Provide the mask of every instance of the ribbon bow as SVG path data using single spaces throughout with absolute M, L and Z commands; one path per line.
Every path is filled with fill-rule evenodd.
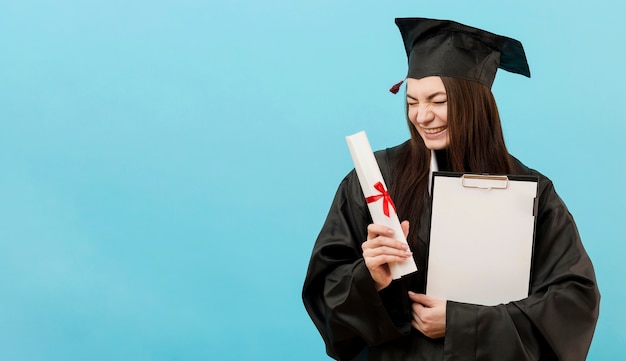
M 383 213 L 388 217 L 390 217 L 389 204 L 395 212 L 396 210 L 395 206 L 387 190 L 386 190 L 381 182 L 377 182 L 374 186 L 375 189 L 381 192 L 381 194 L 371 195 L 373 196 L 366 197 L 366 202 L 371 203 L 383 198 Z

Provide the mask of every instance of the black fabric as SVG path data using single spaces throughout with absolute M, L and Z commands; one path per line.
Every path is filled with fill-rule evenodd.
M 313 249 L 302 293 L 305 307 L 326 343 L 328 355 L 338 360 L 378 360 L 382 361 L 423 360 L 484 360 L 488 361 L 561 360 L 585 360 L 598 317 L 600 297 L 592 265 L 584 249 L 572 217 L 546 177 L 516 161 L 516 174 L 537 175 L 540 179 L 538 188 L 539 208 L 529 298 L 496 306 L 483 306 L 447 301 L 446 336 L 440 339 L 429 339 L 410 326 L 411 317 L 408 290 L 423 293 L 427 261 L 429 212 L 426 204 L 418 221 L 413 220 L 411 232 L 418 232 L 419 243 L 413 251 L 418 271 L 393 282 L 388 288 L 378 292 L 362 258 L 361 243 L 366 240 L 366 226 L 372 222 L 355 172 L 349 173 L 341 183 Z M 398 150 L 406 144 L 375 153 L 387 185 L 391 185 L 390 169 L 396 166 Z
M 489 32 L 452 21 L 420 18 L 397 18 L 395 21 L 402 35 L 409 65 L 407 77 L 418 79 L 428 76 L 440 76 L 453 77 L 476 81 L 491 88 L 498 68 L 530 77 L 530 72 L 522 44 L 514 39 L 494 34 Z
M 449 154 L 447 149 L 443 149 L 441 150 L 436 150 L 434 151 L 439 171 L 450 171 L 452 170 L 450 166 Z

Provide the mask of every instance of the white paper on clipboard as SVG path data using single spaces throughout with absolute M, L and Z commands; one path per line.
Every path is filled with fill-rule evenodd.
M 426 294 L 436 298 L 482 305 L 495 305 L 522 299 L 528 297 L 534 238 L 537 188 L 538 178 L 531 176 L 493 176 L 440 172 L 434 172 L 433 177 L 433 192 Z
M 368 203 L 368 207 L 374 223 L 384 225 L 394 230 L 394 238 L 407 243 L 392 201 L 387 191 L 388 189 L 385 183 L 365 132 L 362 131 L 346 138 L 363 193 Z M 411 273 L 417 271 L 416 264 L 411 256 L 406 261 L 389 264 L 393 279 L 397 279 L 403 276 Z

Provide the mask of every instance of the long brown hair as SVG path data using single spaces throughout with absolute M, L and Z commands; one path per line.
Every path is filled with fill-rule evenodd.
M 491 90 L 483 84 L 459 78 L 441 77 L 447 94 L 447 111 L 448 131 L 450 142 L 447 153 L 450 171 L 461 172 L 502 174 L 509 174 L 512 170 L 511 160 L 505 145 L 497 106 Z M 393 168 L 391 192 L 400 218 L 414 222 L 418 220 L 422 207 L 428 200 L 428 181 L 431 151 L 426 147 L 421 137 L 407 116 L 407 121 L 411 136 L 409 144 L 403 151 Z M 410 232 L 409 242 L 416 242 L 417 232 Z

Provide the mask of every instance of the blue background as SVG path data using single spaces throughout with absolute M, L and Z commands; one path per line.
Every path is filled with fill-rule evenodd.
M 585 245 L 595 265 L 602 297 L 601 315 L 588 360 L 623 359 L 626 336 L 625 287 L 625 125 L 626 65 L 624 7 L 619 1 L 448 1 L 444 3 L 409 1 L 243 1 L 0 0 L 0 358 L 6 360 L 326 360 L 323 343 L 301 304 L 300 293 L 311 249 L 340 179 L 353 167 L 344 137 L 365 129 L 375 150 L 397 144 L 407 139 L 402 96 L 392 96 L 387 89 L 405 76 L 406 58 L 393 17 L 421 16 L 455 20 L 521 40 L 528 54 L 532 79 L 500 72 L 493 87 L 499 105 L 508 147 L 515 156 L 550 177 L 575 217 Z

